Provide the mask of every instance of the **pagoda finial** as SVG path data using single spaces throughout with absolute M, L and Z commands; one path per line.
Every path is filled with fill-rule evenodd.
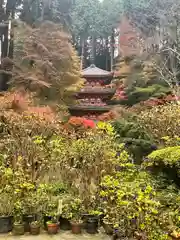
M 91 68 L 95 68 L 96 67 L 95 64 L 91 64 L 90 67 Z

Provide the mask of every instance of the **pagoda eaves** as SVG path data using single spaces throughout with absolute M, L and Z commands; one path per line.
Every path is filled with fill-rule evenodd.
M 91 65 L 87 68 L 85 68 L 82 72 L 82 76 L 85 78 L 95 78 L 93 77 L 98 78 L 109 77 L 113 77 L 113 72 L 111 72 L 101 69 L 97 67 L 93 64 Z
M 77 101 L 75 105 L 71 106 L 69 106 L 69 110 L 72 116 L 85 116 L 88 118 L 94 119 L 95 118 L 99 115 L 104 113 L 109 112 L 112 106 L 108 106 L 108 105 L 107 101 L 111 99 L 115 93 L 116 89 L 111 86 L 110 84 L 113 77 L 113 73 L 99 68 L 94 65 L 91 65 L 91 66 L 87 68 L 82 71 L 82 75 L 86 80 L 84 88 L 75 94 Z

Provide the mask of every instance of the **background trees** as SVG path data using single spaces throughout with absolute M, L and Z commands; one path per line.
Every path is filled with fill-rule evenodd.
M 153 67 L 157 72 L 157 76 L 169 85 L 169 86 L 178 101 L 180 93 L 179 92 L 179 60 L 180 44 L 179 40 L 180 34 L 180 15 L 179 13 L 180 5 L 179 1 L 174 1 L 170 0 L 166 1 L 153 1 L 155 0 L 148 1 L 144 0 L 136 2 L 129 0 L 126 6 L 126 11 L 132 22 L 141 32 L 143 39 L 144 43 L 144 47 L 146 51 L 146 55 L 153 63 Z
M 35 28 L 28 28 L 26 25 L 20 26 L 25 28 L 22 33 L 26 34 L 23 40 L 24 40 L 22 48 L 16 49 L 16 53 L 17 59 L 14 59 L 15 66 L 13 72 L 13 77 L 11 82 L 12 86 L 25 88 L 25 90 L 36 93 L 41 99 L 51 101 L 60 101 L 65 102 L 66 97 L 69 93 L 74 91 L 81 84 L 80 67 L 80 63 L 74 49 L 70 43 L 70 36 L 66 33 L 65 33 L 60 25 L 47 21 L 45 21 Z
M 83 60 L 84 66 L 89 65 L 90 62 L 94 62 L 97 65 L 106 69 L 112 68 L 114 56 L 114 46 L 115 28 L 117 28 L 122 10 L 122 2 L 117 0 L 105 0 L 103 1 L 89 0 L 85 2 L 81 0 L 76 0 L 72 12 L 72 31 L 74 38 L 74 42 L 78 51 L 81 56 L 84 56 Z
M 9 0 L 6 4 L 2 1 L 0 9 L 2 13 L 2 20 L 6 21 L 9 17 L 13 18 L 18 17 L 30 26 L 35 27 L 43 20 L 49 20 L 62 26 L 64 31 L 68 32 L 72 37 L 71 41 L 81 58 L 81 68 L 88 66 L 92 61 L 99 67 L 109 70 L 112 70 L 115 63 L 114 55 L 115 45 L 115 38 L 119 35 L 118 30 L 119 23 L 122 15 L 127 15 L 130 21 L 140 34 L 145 57 L 151 62 L 153 62 L 153 67 L 156 71 L 157 78 L 165 82 L 172 90 L 173 94 L 177 95 L 177 100 L 179 95 L 179 32 L 180 18 L 178 9 L 180 8 L 179 2 L 170 0 L 166 1 L 145 0 L 137 1 L 130 0 L 126 1 L 122 0 L 106 0 L 102 1 L 90 0 L 86 1 L 80 0 L 49 0 L 18 0 L 14 2 Z M 12 32 L 9 46 L 7 34 L 3 43 L 3 49 L 2 56 L 4 57 L 8 55 L 12 58 L 14 50 L 14 41 Z
M 14 8 L 16 15 L 23 21 L 32 26 L 38 22 L 44 20 L 49 20 L 62 25 L 66 31 L 70 32 L 72 35 L 73 44 L 74 44 L 79 54 L 84 56 L 84 66 L 89 65 L 93 61 L 101 67 L 108 69 L 112 68 L 114 55 L 114 46 L 115 28 L 117 28 L 120 19 L 120 15 L 122 11 L 122 1 L 116 0 L 106 0 L 102 1 L 90 0 L 86 1 L 78 0 L 49 0 L 51 1 L 43 0 L 19 0 Z

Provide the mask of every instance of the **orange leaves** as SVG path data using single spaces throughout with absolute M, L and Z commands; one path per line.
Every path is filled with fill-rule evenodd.
M 55 111 L 54 111 L 48 106 L 34 106 L 33 104 L 33 100 L 31 95 L 24 91 L 20 90 L 21 91 L 9 92 L 8 92 L 0 96 L 0 101 L 1 111 L 5 112 L 5 114 L 16 118 L 16 117 L 20 118 L 24 116 L 29 117 L 35 117 L 37 121 L 43 122 L 47 122 L 51 123 L 56 121 L 58 117 Z
M 13 71 L 13 77 L 11 83 L 14 87 L 19 88 L 19 86 L 23 86 L 30 91 L 35 93 L 42 100 L 46 99 L 51 100 L 58 102 L 72 94 L 72 91 L 68 91 L 70 86 L 78 87 L 81 82 L 80 65 L 79 59 L 73 47 L 70 42 L 70 36 L 64 32 L 60 26 L 51 22 L 45 21 L 37 28 L 33 28 L 25 34 L 23 44 L 21 47 L 24 53 L 23 57 L 20 60 L 19 58 Z
M 87 118 L 77 117 L 71 117 L 69 121 L 68 122 L 69 125 L 74 127 L 76 128 L 80 127 L 88 129 L 86 128 L 95 128 L 96 125 L 95 125 L 94 121 L 86 119 Z
M 69 121 L 68 120 L 68 124 L 72 125 L 73 126 L 77 126 L 77 127 L 82 125 L 83 123 L 83 118 L 79 117 L 71 117 Z
M 27 97 L 26 93 L 20 92 L 16 92 L 12 95 L 13 101 L 12 99 L 12 104 L 11 106 L 13 110 L 18 111 L 23 111 L 27 109 L 28 105 Z
M 103 115 L 98 116 L 97 120 L 98 119 L 100 121 L 108 121 L 112 120 L 116 118 L 116 114 L 114 112 L 110 111 L 110 112 L 102 114 Z

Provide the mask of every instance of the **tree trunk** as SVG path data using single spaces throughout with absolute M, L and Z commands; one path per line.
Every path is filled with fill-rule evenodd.
M 88 51 L 88 48 L 87 39 L 85 39 L 84 44 L 84 67 L 87 67 L 88 63 L 87 64 L 88 53 L 89 55 Z
M 9 28 L 10 33 L 8 34 L 10 34 L 9 38 L 10 36 L 9 44 L 9 48 L 8 57 L 12 59 L 13 59 L 14 49 L 14 27 L 12 23 L 12 21 L 11 21 L 9 26 L 10 30 Z M 15 16 L 15 9 L 13 9 L 12 12 L 12 20 L 14 20 Z
M 52 10 L 51 12 L 52 8 L 52 0 L 43 0 L 42 3 L 42 9 L 41 18 L 42 22 L 44 20 L 52 20 L 53 16 L 52 15 Z
M 96 56 L 96 40 L 95 36 L 92 36 L 92 47 L 91 60 L 91 64 L 95 64 Z
M 5 14 L 3 5 L 4 1 L 5 0 L 0 0 L 0 21 L 1 23 L 3 19 L 4 21 L 4 16 Z
M 2 47 L 2 58 L 3 58 L 7 57 L 8 53 L 8 28 L 6 28 L 3 36 Z
M 110 54 L 111 56 L 111 71 L 113 71 L 114 61 L 114 50 L 115 40 L 114 33 L 114 29 L 112 29 L 111 40 Z
M 84 57 L 85 45 L 85 41 L 83 36 L 81 39 L 81 71 L 83 69 L 84 63 Z
M 106 40 L 105 47 L 106 51 L 105 49 L 106 53 L 106 70 L 108 70 L 108 61 L 109 57 L 108 44 L 108 37 Z

